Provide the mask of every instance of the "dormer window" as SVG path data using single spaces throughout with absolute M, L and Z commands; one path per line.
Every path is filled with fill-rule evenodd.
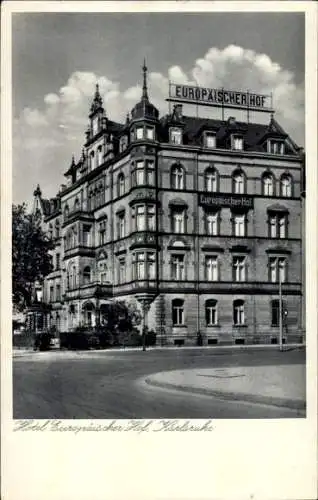
M 235 150 L 243 150 L 243 137 L 240 135 L 232 135 L 231 138 L 231 148 Z
M 182 130 L 179 128 L 170 128 L 170 142 L 173 144 L 182 144 Z
M 273 154 L 279 155 L 283 155 L 285 152 L 285 145 L 283 141 L 273 140 L 268 140 L 267 145 L 267 149 L 268 153 Z
M 140 127 L 136 127 L 136 140 L 140 140 L 144 138 L 144 128 L 139 126 Z
M 207 132 L 205 135 L 205 146 L 208 148 L 216 148 L 216 134 L 211 132 Z

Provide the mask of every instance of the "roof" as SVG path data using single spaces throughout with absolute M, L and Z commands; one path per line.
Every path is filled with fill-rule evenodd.
M 269 124 L 250 123 L 239 121 L 230 122 L 217 119 L 201 118 L 198 117 L 182 116 L 183 139 L 183 143 L 186 144 L 200 145 L 203 130 L 214 130 L 216 133 L 217 146 L 226 148 L 226 142 L 230 134 L 236 132 L 243 135 L 244 141 L 244 150 L 251 151 L 264 151 L 265 147 L 264 142 L 266 138 L 270 137 L 283 139 L 289 136 L 278 123 L 272 118 Z M 163 140 L 167 140 L 168 136 L 168 127 L 172 125 L 171 116 L 165 116 L 160 120 L 162 129 L 161 131 Z M 297 148 L 297 146 L 290 138 L 290 145 L 286 149 L 286 154 L 296 154 L 292 147 Z

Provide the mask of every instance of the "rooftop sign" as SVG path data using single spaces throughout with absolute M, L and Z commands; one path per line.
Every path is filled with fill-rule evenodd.
M 169 86 L 169 96 L 168 101 L 182 102 L 230 108 L 242 109 L 269 112 L 273 111 L 268 104 L 268 100 L 272 97 L 268 95 L 254 93 L 247 91 L 246 92 L 221 89 L 208 88 L 170 83 Z

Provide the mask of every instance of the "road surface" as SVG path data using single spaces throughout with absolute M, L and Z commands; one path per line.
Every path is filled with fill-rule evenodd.
M 50 352 L 36 353 L 14 358 L 13 365 L 13 418 L 25 419 L 141 419 L 178 418 L 182 419 L 237 418 L 292 418 L 304 416 L 304 412 L 260 404 L 225 400 L 215 397 L 187 393 L 151 387 L 143 382 L 144 378 L 155 372 L 188 368 L 205 368 L 216 367 L 273 365 L 305 363 L 305 352 L 301 350 L 291 350 L 283 353 L 270 349 L 229 350 L 215 349 L 186 349 L 114 352 Z

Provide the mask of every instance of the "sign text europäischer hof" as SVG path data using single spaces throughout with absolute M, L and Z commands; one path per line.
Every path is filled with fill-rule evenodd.
M 219 89 L 196 87 L 185 85 L 179 85 L 172 83 L 170 84 L 169 97 L 172 99 L 188 102 L 194 101 L 217 106 L 236 107 L 247 109 L 264 110 L 268 111 L 269 107 L 266 105 L 266 101 L 269 96 L 260 94 L 247 92 L 233 91 L 223 89 Z
M 253 197 L 240 195 L 217 194 L 213 195 L 211 194 L 199 193 L 199 205 L 212 208 L 213 207 L 219 207 L 242 208 L 253 208 L 254 204 L 253 201 Z

